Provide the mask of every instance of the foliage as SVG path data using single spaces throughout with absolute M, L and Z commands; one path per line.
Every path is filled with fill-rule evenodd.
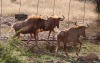
M 91 2 L 96 4 L 96 10 L 99 14 L 100 12 L 100 0 L 87 0 L 86 1 Z M 79 0 L 80 1 L 84 1 L 86 0 Z
M 38 51 L 35 52 L 30 50 L 26 47 L 26 43 L 21 41 L 20 39 L 15 38 L 11 38 L 8 40 L 9 41 L 2 44 L 0 42 L 0 63 L 42 63 L 46 61 L 55 62 L 55 61 L 60 62 L 67 63 L 65 62 L 76 63 L 74 62 L 78 63 L 82 63 L 80 62 L 76 62 L 77 57 L 75 57 L 74 52 L 70 52 L 69 54 L 71 54 L 69 58 L 65 57 L 61 55 L 55 56 L 50 53 L 45 53 L 41 51 L 37 52 Z M 100 53 L 100 49 L 99 45 L 97 45 L 91 42 L 95 42 L 93 41 L 85 41 L 87 42 L 83 41 L 81 42 L 85 42 L 83 44 L 82 49 L 80 54 L 85 55 L 86 55 L 91 52 L 94 51 L 100 56 L 99 51 Z M 38 47 L 42 47 L 41 50 L 42 50 L 46 49 L 42 46 L 45 44 L 42 45 Z M 60 52 L 59 50 L 59 54 L 63 54 Z M 35 48 L 34 50 L 36 50 Z M 95 61 L 94 63 L 96 63 Z M 33 52 L 35 53 L 32 53 Z
M 13 38 L 11 38 L 11 40 L 10 38 L 6 44 L 0 44 L 0 63 L 28 63 L 25 61 L 28 55 L 27 50 L 28 49 L 25 49 L 24 45 L 26 44 L 19 39 Z

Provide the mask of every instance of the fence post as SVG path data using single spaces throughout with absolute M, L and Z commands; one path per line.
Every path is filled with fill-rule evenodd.
M 20 15 L 21 11 L 21 3 L 22 5 L 21 0 L 20 1 L 19 12 Z
M 69 22 L 70 12 L 71 0 L 70 0 L 69 5 L 68 16 L 68 22 Z M 68 24 L 68 29 L 69 27 L 69 23 Z
M 2 0 L 1 1 L 1 11 L 0 22 L 0 38 L 1 36 L 1 29 L 2 17 Z
M 55 0 L 54 0 L 53 9 L 53 16 L 54 16 L 55 4 Z
M 86 0 L 84 2 L 84 12 L 83 19 L 83 23 L 84 25 L 85 17 L 85 12 L 86 8 L 85 3 L 86 5 Z
M 39 10 L 38 6 L 39 8 L 39 0 L 38 0 L 37 5 L 37 10 L 36 15 L 38 15 L 38 10 L 39 12 L 38 8 Z

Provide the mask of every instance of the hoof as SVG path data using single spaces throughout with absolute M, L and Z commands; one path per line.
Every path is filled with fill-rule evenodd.
M 65 57 L 69 57 L 69 56 L 66 52 L 64 55 Z

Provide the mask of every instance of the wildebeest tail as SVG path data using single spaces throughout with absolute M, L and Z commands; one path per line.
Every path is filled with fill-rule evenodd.
M 9 32 L 13 32 L 14 30 L 13 25 L 12 25 Z

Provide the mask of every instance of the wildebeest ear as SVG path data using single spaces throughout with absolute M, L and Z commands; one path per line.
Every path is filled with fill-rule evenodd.
M 86 28 L 89 28 L 89 24 L 85 23 L 87 24 Z
M 63 19 L 59 17 L 58 19 L 57 17 L 58 21 L 63 21 Z
M 39 15 L 40 17 L 42 16 L 40 15 Z
M 46 18 L 47 19 L 49 19 L 48 15 Z
M 63 19 L 59 17 L 58 19 Z
M 65 16 L 62 15 L 62 18 L 60 18 L 60 21 L 64 21 L 65 17 Z

